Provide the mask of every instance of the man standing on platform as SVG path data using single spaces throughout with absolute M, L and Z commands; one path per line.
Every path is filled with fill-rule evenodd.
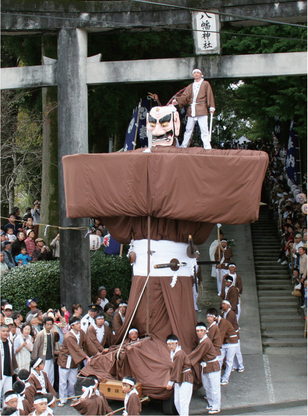
M 190 84 L 185 90 L 181 96 L 173 99 L 172 104 L 176 106 L 177 104 L 181 108 L 188 105 L 187 116 L 188 116 L 187 120 L 186 129 L 181 147 L 185 148 L 188 147 L 196 121 L 198 121 L 201 133 L 201 137 L 204 149 L 211 149 L 208 126 L 208 118 L 209 112 L 214 115 L 215 109 L 215 104 L 213 92 L 210 83 L 204 80 L 202 72 L 200 69 L 193 69 L 192 74 L 195 83 Z

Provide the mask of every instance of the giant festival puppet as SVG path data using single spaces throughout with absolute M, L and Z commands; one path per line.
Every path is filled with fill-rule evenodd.
M 122 153 L 100 154 L 78 154 L 63 157 L 67 217 L 71 218 L 84 217 L 98 217 L 115 239 L 122 244 L 130 244 L 130 255 L 133 261 L 133 278 L 125 321 L 115 343 L 121 345 L 113 348 L 105 355 L 98 354 L 82 371 L 83 375 L 97 374 L 99 381 L 110 378 L 120 379 L 124 375 L 131 374 L 142 383 L 144 393 L 154 398 L 163 399 L 170 397 L 170 392 L 164 389 L 169 379 L 170 360 L 165 341 L 167 336 L 172 333 L 177 335 L 185 352 L 191 352 L 197 340 L 195 333 L 196 316 L 193 303 L 192 278 L 196 259 L 188 239 L 199 245 L 207 240 L 215 224 L 242 224 L 254 221 L 258 218 L 262 184 L 268 163 L 268 155 L 263 151 L 206 149 L 200 148 L 180 148 L 176 146 L 180 125 L 180 116 L 173 105 L 165 107 L 153 107 L 148 115 L 147 128 L 149 143 L 148 149 L 139 149 Z M 127 349 L 126 332 L 133 327 L 138 328 L 140 336 L 145 337 L 138 347 Z

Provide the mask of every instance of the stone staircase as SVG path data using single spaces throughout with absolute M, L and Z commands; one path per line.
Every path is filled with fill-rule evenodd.
M 280 247 L 280 240 L 275 222 L 268 217 L 268 206 L 261 206 L 259 220 L 251 225 L 254 258 L 261 324 L 262 342 L 264 348 L 271 347 L 299 347 L 306 346 L 306 340 L 304 337 L 304 327 L 303 312 L 298 306 L 297 298 L 290 294 L 293 289 L 288 265 L 281 265 L 281 263 L 277 263 Z

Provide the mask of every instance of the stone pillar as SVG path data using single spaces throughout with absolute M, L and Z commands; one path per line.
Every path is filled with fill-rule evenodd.
M 58 94 L 58 139 L 59 185 L 59 209 L 60 227 L 87 227 L 89 219 L 67 219 L 66 214 L 62 159 L 64 155 L 80 153 L 88 153 L 88 109 L 86 75 L 87 51 L 87 31 L 79 29 L 60 29 L 58 37 L 58 53 L 57 72 Z M 61 255 L 60 259 L 61 281 L 61 301 L 70 311 L 72 303 L 81 303 L 85 312 L 91 298 L 89 237 L 85 238 L 86 230 L 60 230 L 60 245 Z
M 58 136 L 57 113 L 57 87 L 46 87 L 42 89 L 43 130 L 42 171 L 41 210 L 40 223 L 59 226 L 59 201 L 58 178 Z M 46 55 L 49 57 L 53 56 L 56 58 L 57 54 L 57 41 L 56 36 L 42 36 L 42 59 L 44 65 L 48 64 L 51 65 L 56 63 L 55 59 L 46 59 Z M 48 246 L 54 237 L 58 234 L 59 230 L 56 228 L 49 227 L 44 237 L 45 226 L 40 226 L 40 237 L 44 238 Z

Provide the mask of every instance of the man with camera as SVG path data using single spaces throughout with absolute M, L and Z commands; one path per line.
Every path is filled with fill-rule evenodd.
M 33 262 L 38 261 L 46 261 L 51 260 L 53 259 L 51 250 L 50 249 L 45 243 L 43 239 L 42 238 L 38 238 L 35 240 L 36 246 L 33 252 L 33 258 L 32 260 Z

